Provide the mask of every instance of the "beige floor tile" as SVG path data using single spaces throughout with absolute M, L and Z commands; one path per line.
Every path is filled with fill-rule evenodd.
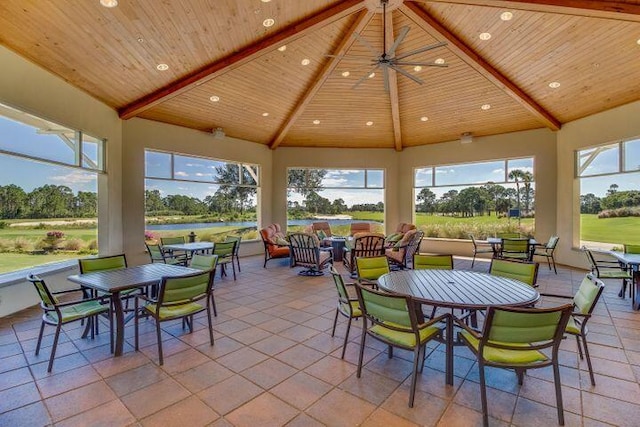
M 269 393 L 264 393 L 225 416 L 234 426 L 241 427 L 252 427 L 256 426 L 275 427 L 284 425 L 300 413 L 296 409 Z
M 375 410 L 375 406 L 359 398 L 341 390 L 334 389 L 311 406 L 306 412 L 314 418 L 325 424 L 333 426 L 351 426 L 360 424 Z
M 170 378 L 160 381 L 122 397 L 121 400 L 134 415 L 137 419 L 141 419 L 157 412 L 189 396 L 189 392 L 177 382 Z
M 235 375 L 208 388 L 198 393 L 197 396 L 218 413 L 224 415 L 238 407 L 246 403 L 262 393 L 264 390 L 251 382 L 238 375 Z
M 130 425 L 136 421 L 135 417 L 129 411 L 120 400 L 114 400 L 94 408 L 57 423 L 56 426 L 65 427 L 75 427 L 96 426 L 100 425 L 107 426 L 121 426 Z
M 191 427 L 206 426 L 217 420 L 220 416 L 212 409 L 201 400 L 195 396 L 191 396 L 163 409 L 148 417 L 143 419 L 141 423 L 143 427 L 183 427 L 187 426 Z
M 99 381 L 79 388 L 73 389 L 65 393 L 54 396 L 45 400 L 45 403 L 54 421 L 59 421 L 99 406 L 118 398 L 104 381 Z
M 242 372 L 241 375 L 250 380 L 266 390 L 280 383 L 297 372 L 296 369 L 277 360 L 270 358 Z
M 287 379 L 269 391 L 289 404 L 301 410 L 306 408 L 332 389 L 331 385 L 303 372 L 298 373 Z

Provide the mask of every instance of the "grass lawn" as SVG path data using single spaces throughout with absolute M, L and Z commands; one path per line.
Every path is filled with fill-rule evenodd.
M 518 224 L 518 219 L 499 218 L 492 216 L 458 217 L 435 215 L 430 215 L 422 213 L 416 213 L 416 225 L 418 226 L 428 224 L 445 224 L 449 223 L 462 224 L 478 223 L 477 224 L 508 223 Z M 530 218 L 521 219 L 521 225 L 531 225 L 534 223 L 534 219 Z
M 53 262 L 77 258 L 77 255 L 68 253 L 60 254 L 35 255 L 16 253 L 2 253 L 2 257 L 3 261 L 0 265 L 0 274 L 8 272 L 31 267 Z
M 581 240 L 619 244 L 640 244 L 640 217 L 606 218 L 599 219 L 596 214 L 581 214 Z

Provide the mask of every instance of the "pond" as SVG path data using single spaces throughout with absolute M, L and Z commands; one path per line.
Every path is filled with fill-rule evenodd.
M 154 224 L 146 225 L 146 230 L 154 231 L 171 230 L 198 229 L 217 227 L 229 227 L 229 226 L 241 228 L 248 227 L 256 227 L 256 222 L 246 221 L 238 221 L 236 222 L 225 222 L 203 223 L 191 223 L 169 224 Z M 349 219 L 334 219 L 322 220 L 306 219 L 304 220 L 288 220 L 288 226 L 308 225 L 314 222 L 327 221 L 332 226 L 348 225 L 354 222 L 363 222 L 375 224 L 382 224 L 375 221 L 356 221 Z

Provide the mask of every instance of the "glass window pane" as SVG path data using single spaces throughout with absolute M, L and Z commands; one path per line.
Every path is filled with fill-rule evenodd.
M 494 182 L 504 182 L 504 161 L 487 162 L 464 164 L 435 167 L 435 184 L 438 186 L 446 185 L 467 184 Z
M 152 151 L 145 151 L 145 177 L 162 178 L 171 179 L 171 155 L 168 153 L 164 153 Z
M 81 165 L 84 167 L 97 170 L 104 170 L 103 157 L 103 140 L 91 136 L 83 133 L 82 138 L 82 161 Z
M 247 185 L 258 185 L 259 179 L 259 175 L 258 166 L 252 165 L 242 165 L 244 173 L 243 174 L 243 180 L 242 184 Z
M 206 182 L 219 182 L 219 181 L 239 183 L 239 170 L 237 164 L 229 164 L 224 162 L 208 159 L 200 158 L 178 155 L 174 155 L 174 179 L 199 181 Z
M 428 187 L 433 185 L 433 168 L 429 167 L 430 168 L 419 168 L 415 170 L 415 187 Z
M 508 177 L 512 171 L 517 170 L 527 173 L 527 172 L 533 174 L 533 158 L 528 158 L 524 159 L 513 159 L 507 161 L 507 180 L 512 182 L 516 179 Z
M 365 170 L 348 170 L 328 170 L 322 181 L 322 186 L 327 188 L 354 187 L 364 188 L 365 184 L 364 179 Z
M 384 170 L 367 170 L 367 186 L 370 188 L 384 188 Z
M 37 158 L 75 165 L 76 161 L 75 155 L 77 144 L 76 131 L 19 111 L 0 104 L 0 149 Z
M 589 176 L 610 173 L 615 173 L 619 171 L 619 143 L 582 150 L 578 152 L 578 176 Z
M 625 159 L 624 157 L 625 165 L 625 171 L 635 171 L 640 170 L 640 139 L 636 139 L 638 140 L 627 141 L 624 143 L 624 147 Z

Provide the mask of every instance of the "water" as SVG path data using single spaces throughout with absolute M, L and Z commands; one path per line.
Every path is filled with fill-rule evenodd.
M 146 230 L 155 231 L 170 230 L 199 229 L 215 227 L 222 227 L 229 226 L 241 228 L 248 227 L 256 227 L 257 223 L 249 221 L 238 221 L 235 222 L 196 223 L 170 224 L 162 224 L 146 225 Z M 375 224 L 382 224 L 375 221 L 361 221 L 346 219 L 339 219 L 319 220 L 309 219 L 307 220 L 289 220 L 287 225 L 308 225 L 314 222 L 327 221 L 331 226 L 348 225 L 353 222 L 365 222 Z

